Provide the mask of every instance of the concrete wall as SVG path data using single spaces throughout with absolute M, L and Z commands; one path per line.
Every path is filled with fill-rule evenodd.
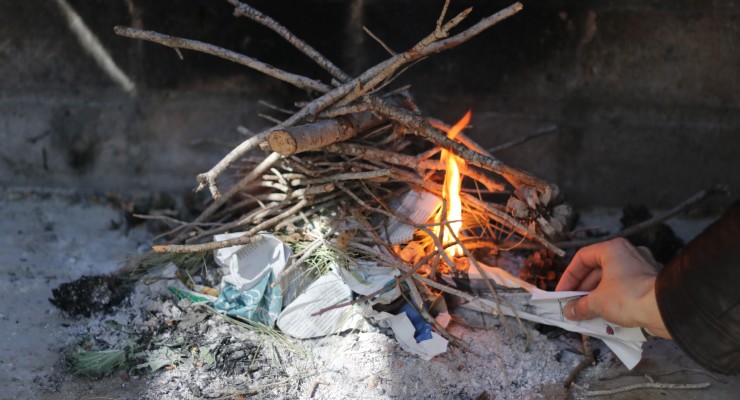
M 621 205 L 633 201 L 663 208 L 710 184 L 723 181 L 740 193 L 740 1 L 564 1 L 524 2 L 524 11 L 457 49 L 427 59 L 398 78 L 398 84 L 411 83 L 417 100 L 426 112 L 452 122 L 472 107 L 475 138 L 490 147 L 555 123 L 560 132 L 498 154 L 505 161 L 560 184 L 568 200 L 578 205 Z M 268 125 L 255 114 L 268 111 L 256 102 L 261 99 L 286 107 L 307 94 L 228 62 L 187 51 L 182 62 L 171 49 L 114 36 L 113 25 L 130 25 L 210 42 L 259 58 L 279 67 L 325 79 L 326 75 L 273 34 L 247 20 L 234 18 L 226 1 L 192 0 L 67 0 L 137 87 L 136 95 L 126 94 L 96 63 L 76 39 L 55 0 L 0 0 L 0 139 L 0 185 L 68 186 L 104 190 L 174 190 L 194 185 L 194 175 L 207 169 L 242 138 L 234 128 L 241 124 L 255 131 Z M 393 48 L 402 51 L 431 30 L 442 1 L 261 1 L 250 3 L 276 18 L 347 70 L 356 72 L 385 58 L 384 50 L 359 30 L 365 24 Z M 509 3 L 481 1 L 453 1 L 451 13 L 473 4 L 472 23 Z

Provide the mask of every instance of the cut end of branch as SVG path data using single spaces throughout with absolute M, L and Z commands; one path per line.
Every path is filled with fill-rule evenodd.
M 166 252 L 166 246 L 162 245 L 154 245 L 153 247 L 152 245 L 152 250 L 158 253 L 162 253 Z
M 298 145 L 296 141 L 293 136 L 289 133 L 283 130 L 275 130 L 270 133 L 268 137 L 268 143 L 271 150 L 280 154 L 284 156 L 288 156 L 293 155 L 297 151 Z

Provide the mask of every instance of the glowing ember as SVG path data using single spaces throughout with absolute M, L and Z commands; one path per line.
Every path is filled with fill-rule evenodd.
M 444 149 L 441 152 L 441 161 L 446 163 L 446 172 L 443 187 L 443 199 L 447 204 L 446 214 L 443 220 L 441 215 L 438 216 L 437 221 L 454 221 L 449 224 L 452 231 L 452 235 L 447 234 L 448 229 L 444 229 L 442 236 L 442 243 L 445 245 L 455 240 L 462 226 L 462 207 L 460 195 L 462 177 L 460 171 L 464 166 L 464 160 Z M 468 125 L 471 115 L 471 111 L 468 111 L 454 126 L 447 130 L 442 127 L 437 127 L 446 131 L 448 138 L 454 139 L 461 130 Z M 460 245 L 453 245 L 444 250 L 450 257 L 463 255 L 463 251 Z M 435 234 L 438 234 L 439 230 L 437 228 Z

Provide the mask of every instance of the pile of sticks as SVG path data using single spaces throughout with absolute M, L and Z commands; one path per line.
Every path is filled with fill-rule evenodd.
M 405 221 L 407 216 L 394 214 L 384 201 L 410 189 L 442 194 L 438 171 L 444 170 L 444 164 L 433 157 L 443 148 L 463 159 L 466 166 L 462 172 L 477 189 L 478 196 L 463 194 L 466 209 L 480 217 L 476 237 L 497 249 L 515 242 L 535 241 L 561 254 L 532 224 L 507 214 L 505 205 L 482 201 L 481 193 L 513 191 L 526 186 L 534 189 L 532 193 L 557 192 L 556 187 L 526 172 L 504 164 L 462 133 L 455 142 L 445 136 L 443 123 L 422 115 L 406 88 L 381 93 L 409 65 L 433 54 L 453 48 L 521 10 L 521 3 L 514 4 L 453 35 L 451 31 L 467 17 L 471 8 L 444 22 L 449 1 L 444 6 L 434 30 L 409 50 L 397 54 L 383 45 L 392 54 L 389 58 L 353 78 L 273 19 L 250 6 L 237 0 L 226 0 L 234 6 L 234 15 L 248 18 L 271 29 L 329 73 L 331 81 L 327 83 L 281 70 L 255 59 L 203 42 L 127 27 L 115 27 L 115 32 L 123 36 L 155 42 L 176 50 L 187 49 L 207 53 L 239 63 L 318 95 L 314 100 L 301 104 L 297 111 L 274 109 L 289 116 L 272 127 L 254 135 L 237 146 L 209 171 L 198 175 L 198 191 L 208 187 L 214 200 L 194 221 L 179 225 L 165 237 L 169 243 L 155 246 L 157 252 L 195 252 L 248 243 L 259 239 L 258 232 L 268 230 L 297 230 L 312 214 L 335 209 L 335 220 L 346 218 L 369 221 L 377 214 Z M 216 180 L 227 170 L 254 150 L 266 150 L 266 156 L 223 193 Z M 212 242 L 213 233 L 247 229 L 247 235 L 228 241 Z M 331 233 L 340 237 L 343 233 L 335 226 Z M 372 241 L 378 241 L 377 227 L 373 227 L 376 234 Z M 418 226 L 423 231 L 429 231 L 428 226 Z
M 326 82 L 280 70 L 258 60 L 207 43 L 128 27 L 115 27 L 116 34 L 157 43 L 177 50 L 188 49 L 229 59 L 310 92 L 316 99 L 298 104 L 297 112 L 272 108 L 288 117 L 238 145 L 210 170 L 198 175 L 198 190 L 209 189 L 213 200 L 192 222 L 181 222 L 161 237 L 165 243 L 153 246 L 157 253 L 199 253 L 261 240 L 260 232 L 270 231 L 284 238 L 300 234 L 311 243 L 295 254 L 289 269 L 297 268 L 322 245 L 334 246 L 355 257 L 370 258 L 379 265 L 392 266 L 401 272 L 396 280 L 431 325 L 451 342 L 467 347 L 446 332 L 423 307 L 424 300 L 443 292 L 465 297 L 465 293 L 434 281 L 438 266 L 455 271 L 456 263 L 443 249 L 459 243 L 470 262 L 485 277 L 471 251 L 482 248 L 490 253 L 525 245 L 548 248 L 561 256 L 565 253 L 543 235 L 541 225 L 547 221 L 558 187 L 524 171 L 505 164 L 461 132 L 453 141 L 444 132 L 449 128 L 442 122 L 421 114 L 407 88 L 387 89 L 397 76 L 412 64 L 424 58 L 455 47 L 523 9 L 518 2 L 455 34 L 450 33 L 472 12 L 468 8 L 445 22 L 449 0 L 444 6 L 433 31 L 408 50 L 397 53 L 385 46 L 391 57 L 353 78 L 273 19 L 239 0 L 226 0 L 234 6 L 234 15 L 246 17 L 271 29 L 328 72 L 331 81 Z M 461 171 L 467 184 L 462 195 L 463 229 L 450 243 L 443 243 L 441 232 L 453 230 L 445 218 L 417 223 L 394 211 L 391 202 L 410 190 L 430 192 L 442 197 L 445 164 L 436 156 L 443 148 L 465 161 Z M 412 225 L 428 244 L 417 257 L 404 257 L 388 241 L 384 231 L 393 220 Z M 238 170 L 240 178 L 224 192 L 217 179 L 256 152 L 265 154 L 248 169 Z M 214 242 L 213 235 L 229 231 L 247 231 L 242 237 Z M 500 300 L 491 281 L 486 282 L 498 305 Z M 422 266 L 431 267 L 425 277 L 418 273 Z M 442 200 L 442 217 L 448 204 Z M 372 294 L 352 302 L 373 298 Z

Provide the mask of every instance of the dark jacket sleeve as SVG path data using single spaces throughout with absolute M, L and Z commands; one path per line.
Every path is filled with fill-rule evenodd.
M 697 362 L 708 369 L 727 374 L 736 374 L 740 372 L 740 201 L 734 204 L 724 215 L 688 244 L 682 253 L 670 261 L 660 273 L 656 281 L 656 294 L 658 306 L 665 325 L 675 342 Z

